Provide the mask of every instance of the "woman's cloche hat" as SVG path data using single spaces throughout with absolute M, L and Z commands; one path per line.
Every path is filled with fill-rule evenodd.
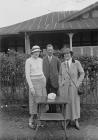
M 31 50 L 31 53 L 38 52 L 40 52 L 41 51 L 39 46 L 38 45 L 34 45 Z
M 72 55 L 73 55 L 73 51 L 69 48 L 64 48 L 63 50 L 63 54 L 70 53 Z

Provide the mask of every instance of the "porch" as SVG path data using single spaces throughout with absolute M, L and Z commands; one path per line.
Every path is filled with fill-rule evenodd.
M 30 50 L 32 46 L 36 44 L 40 46 L 43 52 L 44 51 L 45 51 L 46 46 L 48 43 L 52 43 L 54 47 L 55 50 L 61 50 L 64 46 L 69 47 L 72 51 L 73 49 L 74 55 L 79 56 L 79 55 L 90 56 L 98 56 L 98 31 L 96 30 L 86 30 L 84 31 L 80 30 L 76 31 L 76 30 L 72 32 L 64 31 L 59 31 L 53 32 L 55 31 L 47 32 L 40 32 L 32 33 L 34 32 L 24 33 L 20 33 L 15 35 L 11 35 L 1 36 L 0 39 L 0 52 L 4 52 L 7 53 L 8 49 L 15 50 L 16 52 L 30 54 Z

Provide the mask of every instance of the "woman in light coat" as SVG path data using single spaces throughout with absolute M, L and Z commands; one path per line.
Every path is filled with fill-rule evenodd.
M 31 53 L 31 57 L 26 60 L 25 67 L 25 73 L 27 82 L 29 86 L 29 112 L 31 116 L 30 115 L 29 121 L 29 125 L 31 128 L 35 128 L 35 123 L 34 121 L 36 117 L 37 119 L 37 106 L 36 101 L 37 97 L 42 96 L 47 96 L 46 89 L 46 79 L 43 73 L 43 61 L 39 56 L 41 49 L 40 51 L 40 47 L 35 45 L 35 46 L 32 47 Z M 45 111 L 45 107 L 43 107 L 43 111 Z
M 80 117 L 80 96 L 78 94 L 77 90 L 78 88 L 81 84 L 84 78 L 84 71 L 79 61 L 78 60 L 74 60 L 72 57 L 72 53 L 74 53 L 68 48 L 67 47 L 64 51 L 64 62 L 62 62 L 59 75 L 59 84 L 60 92 L 60 96 L 62 96 L 69 100 L 70 102 L 66 107 L 66 118 L 67 122 L 74 121 L 75 121 L 75 128 L 79 130 L 79 125 L 78 120 Z

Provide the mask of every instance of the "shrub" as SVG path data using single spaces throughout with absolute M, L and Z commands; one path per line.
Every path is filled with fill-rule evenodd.
M 29 55 L 24 54 L 20 54 L 13 51 L 9 51 L 8 54 L 6 54 L 0 55 L 0 78 L 1 90 L 2 98 L 5 98 L 5 100 L 7 103 L 10 102 L 14 102 L 14 103 L 20 100 L 21 100 L 22 97 L 23 100 L 27 100 L 28 94 L 28 87 L 25 77 L 25 61 L 28 56 Z
M 0 54 L 0 86 L 1 84 L 0 91 L 0 98 L 1 102 L 7 103 L 28 103 L 28 85 L 26 81 L 25 74 L 25 61 L 29 56 L 30 55 L 22 54 L 18 53 L 11 50 L 9 50 L 8 54 Z M 85 71 L 86 86 L 90 87 L 89 88 L 89 91 L 92 92 L 95 88 L 96 83 L 98 76 L 98 58 L 96 57 L 91 57 L 81 56 L 79 57 L 75 57 L 75 59 L 78 59 L 81 63 Z M 58 53 L 53 54 L 60 58 L 61 61 L 63 61 L 63 56 L 61 52 L 59 51 L 56 52 Z

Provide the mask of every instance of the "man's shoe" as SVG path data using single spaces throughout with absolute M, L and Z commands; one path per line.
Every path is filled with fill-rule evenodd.
M 47 111 L 46 112 L 46 113 L 50 113 L 52 111 L 49 110 Z

